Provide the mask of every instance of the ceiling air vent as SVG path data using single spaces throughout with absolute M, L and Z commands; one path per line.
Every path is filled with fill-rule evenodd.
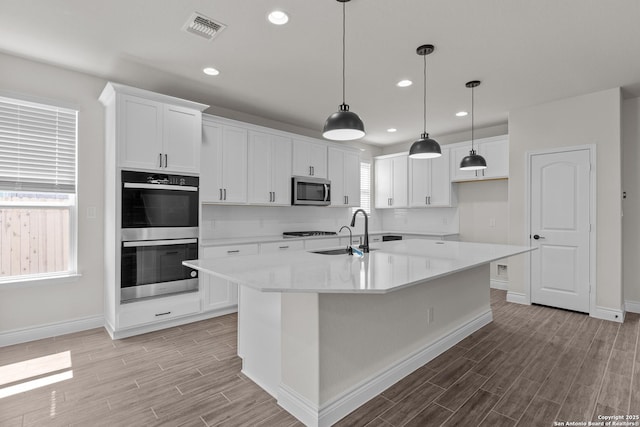
M 219 34 L 227 25 L 215 21 L 195 11 L 190 17 L 183 27 L 184 31 L 200 36 L 208 40 L 211 40 Z

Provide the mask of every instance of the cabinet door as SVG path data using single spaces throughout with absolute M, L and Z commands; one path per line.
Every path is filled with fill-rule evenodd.
M 345 168 L 345 164 L 344 151 L 331 147 L 328 150 L 328 178 L 331 182 L 331 206 L 339 206 L 343 207 L 347 205 L 345 190 L 345 178 L 344 174 Z
M 355 152 L 348 152 L 344 151 L 344 194 L 347 198 L 347 205 L 355 207 L 359 207 L 361 202 L 360 198 L 361 192 L 360 169 L 360 155 Z
M 327 146 L 323 144 L 317 143 L 310 143 L 309 152 L 309 162 L 312 168 L 312 176 L 319 178 L 327 178 Z
M 202 128 L 202 139 L 200 177 L 200 201 L 207 203 L 222 203 L 222 170 L 220 166 L 222 163 L 222 142 L 223 126 L 209 121 L 204 121 Z
M 222 171 L 222 176 L 223 202 L 235 204 L 247 202 L 247 139 L 248 133 L 245 129 L 224 125 L 222 132 L 222 153 L 221 157 L 222 163 L 217 165 Z
M 430 182 L 431 188 L 429 197 L 429 206 L 452 206 L 452 204 L 450 170 L 450 153 L 449 149 L 442 148 L 442 157 L 430 160 Z
M 119 166 L 126 168 L 157 170 L 161 170 L 162 144 L 162 122 L 163 104 L 156 102 L 128 95 L 119 95 L 118 121 L 119 143 Z
M 409 159 L 409 206 L 414 207 L 425 207 L 429 205 L 429 201 L 431 185 L 431 168 L 432 160 L 426 159 Z
M 299 139 L 293 139 L 293 148 L 292 173 L 296 176 L 312 176 L 320 178 L 327 178 L 327 145 L 320 143 L 316 143 Z
M 272 203 L 273 197 L 272 179 L 273 161 L 271 135 L 257 132 L 251 132 L 249 137 L 248 158 L 248 202 L 255 204 L 268 204 Z
M 272 190 L 275 196 L 272 204 L 286 206 L 291 206 L 291 200 L 292 154 L 292 143 L 290 138 L 278 136 L 272 136 L 272 162 L 273 166 L 272 175 Z
M 200 151 L 202 140 L 202 127 L 201 112 L 195 110 L 173 106 L 165 105 L 163 115 L 163 151 L 164 161 L 163 168 L 168 172 L 198 173 L 200 169 Z
M 230 307 L 237 304 L 237 284 L 228 281 L 213 275 L 206 274 L 202 274 L 200 280 L 203 287 L 203 311 L 209 311 L 226 308 Z
M 450 154 L 451 160 L 450 165 L 451 181 L 460 181 L 476 179 L 476 175 L 475 171 L 466 171 L 460 169 L 460 163 L 464 157 L 468 156 L 471 149 L 471 143 L 462 145 L 451 148 L 451 152 Z
M 484 157 L 487 162 L 487 168 L 483 171 L 483 177 L 488 178 L 495 178 L 508 177 L 509 173 L 509 152 L 508 139 L 500 139 L 500 140 L 481 142 L 479 145 L 479 153 Z
M 392 172 L 393 176 L 392 183 L 392 198 L 391 203 L 392 207 L 397 208 L 408 206 L 408 156 L 393 157 L 393 165 Z
M 374 173 L 375 177 L 375 207 L 381 209 L 391 207 L 391 202 L 393 186 L 393 163 L 391 158 L 387 158 L 385 159 L 377 159 L 375 162 L 375 169 Z

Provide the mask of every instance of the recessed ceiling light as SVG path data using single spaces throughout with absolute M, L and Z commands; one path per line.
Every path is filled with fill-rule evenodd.
M 411 86 L 413 82 L 410 80 L 406 80 L 406 79 L 398 82 L 397 85 L 399 87 L 406 87 Z
M 397 129 L 395 128 L 389 128 L 388 127 L 387 132 L 392 133 L 397 131 Z
M 268 19 L 272 24 L 279 25 L 283 25 L 287 23 L 289 19 L 288 15 L 284 12 L 279 10 L 275 10 L 268 14 Z
M 220 72 L 216 69 L 212 67 L 208 67 L 203 69 L 203 72 L 208 75 L 215 76 L 220 74 Z
M 468 115 L 468 112 L 464 111 L 461 111 L 454 114 L 458 117 L 463 117 Z

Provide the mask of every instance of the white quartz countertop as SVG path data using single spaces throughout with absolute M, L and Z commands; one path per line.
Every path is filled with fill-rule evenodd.
M 241 244 L 264 243 L 299 240 L 322 239 L 349 237 L 348 232 L 343 232 L 336 235 L 297 237 L 289 237 L 285 238 L 281 235 L 247 237 L 231 238 L 207 239 L 200 240 L 200 245 L 204 247 L 210 247 L 232 245 Z M 431 232 L 419 231 L 370 231 L 368 235 L 404 235 L 427 236 L 432 236 L 440 238 L 444 238 L 458 235 L 458 233 L 435 231 Z M 360 236 L 364 233 L 354 232 L 352 236 Z
M 535 248 L 521 246 L 415 239 L 384 242 L 370 245 L 375 249 L 361 257 L 345 255 L 326 255 L 313 253 L 303 250 L 253 255 L 183 261 L 184 265 L 261 291 L 270 292 L 351 293 L 386 293 L 422 282 L 435 279 L 497 260 L 530 251 Z

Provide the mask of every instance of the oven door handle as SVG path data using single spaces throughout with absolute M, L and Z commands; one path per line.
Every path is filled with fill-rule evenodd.
M 171 245 L 188 244 L 197 243 L 198 240 L 194 238 L 195 239 L 179 239 L 157 240 L 135 241 L 127 241 L 123 242 L 123 247 L 137 247 L 150 246 Z
M 174 185 L 160 184 L 133 183 L 124 183 L 124 188 L 141 189 L 154 189 L 167 190 L 184 191 L 188 191 L 197 192 L 199 187 Z
M 324 200 L 325 202 L 329 201 L 329 184 L 324 184 Z

